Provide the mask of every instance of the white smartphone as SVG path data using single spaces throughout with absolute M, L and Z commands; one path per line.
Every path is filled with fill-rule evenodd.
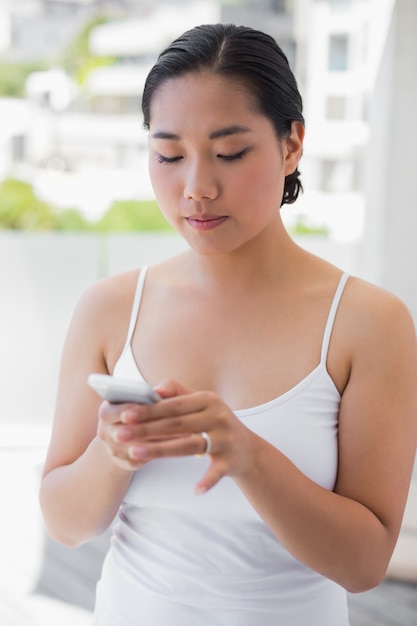
M 155 392 L 151 386 L 142 381 L 131 380 L 127 379 L 117 378 L 109 375 L 93 373 L 88 378 L 88 384 L 104 399 L 111 403 L 128 403 L 151 404 L 156 402 L 162 398 Z

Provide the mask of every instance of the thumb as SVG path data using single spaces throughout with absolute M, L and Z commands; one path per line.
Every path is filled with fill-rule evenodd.
M 187 394 L 192 392 L 190 390 L 176 381 L 171 379 L 164 379 L 154 388 L 157 393 L 163 398 L 169 398 Z
M 197 484 L 195 488 L 195 493 L 198 495 L 203 494 L 216 485 L 225 474 L 224 469 L 222 469 L 220 462 L 212 462 L 206 472 L 202 478 Z

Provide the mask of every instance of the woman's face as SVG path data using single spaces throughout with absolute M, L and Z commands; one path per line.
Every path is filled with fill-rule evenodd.
M 158 203 L 165 217 L 195 250 L 203 254 L 226 253 L 234 250 L 275 227 L 279 220 L 279 209 L 283 194 L 285 176 L 294 171 L 301 153 L 302 126 L 293 122 L 293 131 L 288 139 L 279 141 L 271 121 L 256 110 L 250 92 L 240 83 L 207 71 L 188 74 L 165 82 L 155 92 L 151 103 L 149 168 L 151 180 Z

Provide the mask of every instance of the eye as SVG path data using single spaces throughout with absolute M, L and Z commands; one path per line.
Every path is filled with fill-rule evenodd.
M 221 159 L 228 162 L 237 160 L 241 159 L 249 152 L 250 148 L 247 148 L 239 152 L 229 155 L 218 154 L 217 156 Z
M 157 156 L 157 162 L 163 164 L 168 164 L 176 162 L 182 159 L 182 157 L 181 156 L 171 157 L 166 157 L 160 154 L 158 155 Z

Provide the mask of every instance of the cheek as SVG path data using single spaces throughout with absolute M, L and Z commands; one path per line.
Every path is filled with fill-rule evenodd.
M 165 167 L 159 164 L 155 165 L 150 165 L 149 170 L 149 177 L 156 197 L 159 202 L 161 202 L 171 197 L 172 199 L 176 186 L 172 174 L 168 169 L 169 166 Z
M 148 164 L 148 168 L 149 176 L 150 180 L 155 192 L 160 188 L 161 184 L 162 177 L 161 166 L 157 164 L 150 160 Z
M 149 170 L 149 174 L 151 183 L 157 203 L 161 212 L 169 223 L 175 228 L 181 201 L 181 191 L 177 183 L 171 173 L 166 171 L 169 168 L 161 167 L 158 163 L 159 167 L 151 168 Z
M 241 197 L 259 202 L 269 202 L 273 203 L 280 202 L 282 197 L 285 179 L 280 162 L 274 162 L 252 168 L 246 173 L 241 173 L 238 184 Z

